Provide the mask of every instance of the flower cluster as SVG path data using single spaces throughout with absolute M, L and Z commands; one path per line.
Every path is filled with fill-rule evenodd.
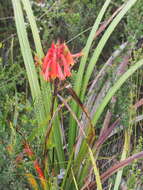
M 34 168 L 35 168 L 38 174 L 40 179 L 45 179 L 44 174 L 41 168 L 40 167 L 39 163 L 38 163 L 37 159 L 35 159 L 33 165 L 34 163 Z M 30 147 L 28 143 L 25 143 L 24 148 L 24 153 L 25 153 L 32 159 L 33 156 L 33 160 L 35 156 L 34 153 Z
M 25 143 L 24 148 L 24 153 L 25 153 L 30 157 L 34 156 L 34 154 L 30 147 L 28 143 Z
M 38 174 L 40 179 L 45 179 L 44 173 L 43 172 L 39 165 L 38 161 L 36 159 L 34 162 L 34 166 Z
M 71 76 L 71 66 L 73 66 L 75 61 L 74 62 L 74 58 L 81 56 L 82 56 L 82 53 L 72 54 L 70 52 L 66 44 L 58 42 L 59 43 L 52 43 L 52 44 L 43 60 L 42 67 L 42 74 L 45 80 L 48 81 L 53 80 L 57 78 L 60 80 L 65 80 L 65 78 Z

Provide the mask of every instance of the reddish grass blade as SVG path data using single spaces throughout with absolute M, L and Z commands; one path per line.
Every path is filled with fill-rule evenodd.
M 64 104 L 70 112 L 73 117 L 77 123 L 79 127 L 82 134 L 83 134 L 84 138 L 88 138 L 87 137 L 83 129 L 83 125 L 81 123 L 77 118 L 75 114 L 72 110 L 70 106 L 69 106 L 67 102 L 63 97 L 58 94 L 57 97 L 58 95 L 58 97 Z
M 116 120 L 111 126 L 112 127 L 107 128 L 99 138 L 96 143 L 95 146 L 97 150 L 106 140 L 111 133 L 114 128 L 119 124 L 120 118 Z
M 143 158 L 143 150 L 142 152 L 135 154 L 132 156 L 131 156 L 123 161 L 122 161 L 110 168 L 104 173 L 101 175 L 101 178 L 103 182 L 116 172 L 120 169 L 128 165 L 133 161 L 137 159 L 139 159 Z
M 136 109 L 143 105 L 143 98 L 141 99 L 134 104 L 136 105 L 132 106 Z
M 95 35 L 94 39 L 98 37 L 97 36 L 101 35 L 99 34 L 103 32 L 113 19 L 122 9 L 124 6 L 123 4 L 122 6 L 117 9 L 108 20 L 107 20 L 100 26 Z
M 143 150 L 142 152 L 135 154 L 132 156 L 126 159 L 125 160 L 118 163 L 110 168 L 105 172 L 101 175 L 102 184 L 104 181 L 105 183 L 105 179 L 106 180 L 112 175 L 120 169 L 130 164 L 132 164 L 130 163 L 134 161 L 134 160 L 143 158 Z M 82 190 L 86 190 L 91 189 L 89 190 L 95 189 L 96 185 L 96 184 L 95 180 L 94 182 L 92 182 L 87 186 L 89 187 L 86 187 Z
M 101 130 L 99 138 L 101 137 L 106 130 L 107 129 L 108 129 L 111 119 L 112 114 L 110 114 L 112 113 L 108 110 L 105 117 L 103 124 L 103 126 Z
M 91 126 L 93 127 L 92 124 L 90 116 L 87 110 L 79 98 L 76 93 L 71 87 L 67 86 L 66 88 L 69 92 L 70 94 L 76 102 L 80 107 L 85 114 L 89 121 Z

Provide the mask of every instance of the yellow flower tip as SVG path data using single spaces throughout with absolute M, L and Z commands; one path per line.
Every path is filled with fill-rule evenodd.
M 34 57 L 35 65 L 37 66 L 41 66 L 42 64 L 42 62 L 40 58 L 36 55 Z

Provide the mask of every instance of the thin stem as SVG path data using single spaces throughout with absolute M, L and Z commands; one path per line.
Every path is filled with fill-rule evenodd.
M 52 125 L 53 127 L 51 120 L 53 116 L 54 112 L 54 108 L 55 102 L 57 95 L 59 81 L 55 79 L 53 84 L 54 90 L 52 98 L 52 102 L 50 111 L 51 115 L 51 118 L 48 123 L 48 126 L 45 138 L 44 149 L 44 162 L 43 164 L 45 169 L 46 163 L 45 163 L 46 161 L 46 156 L 48 151 L 47 146 L 47 144 L 48 138 L 52 129 Z M 52 157 L 52 164 L 54 161 L 54 156 L 53 154 Z M 53 149 L 53 153 L 54 155 L 54 150 Z M 53 164 L 52 165 L 53 167 Z

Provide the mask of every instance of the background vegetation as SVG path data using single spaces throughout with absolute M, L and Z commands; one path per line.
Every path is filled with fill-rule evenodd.
M 30 88 L 23 61 L 16 29 L 13 9 L 11 0 L 0 1 L 0 50 L 1 54 L 0 59 L 0 98 L 1 96 L 0 106 L 0 189 L 8 189 L 15 190 L 32 189 L 32 187 L 28 182 L 25 173 L 28 171 L 36 176 L 35 170 L 33 172 L 32 162 L 28 156 L 24 154 L 23 162 L 19 162 L 21 154 L 23 150 L 23 138 L 31 137 L 32 132 L 37 129 L 36 111 L 33 109 L 34 105 L 31 94 Z M 112 114 L 110 124 L 120 117 L 120 122 L 117 127 L 113 130 L 108 139 L 101 148 L 97 164 L 102 174 L 105 171 L 120 160 L 142 151 L 143 146 L 142 127 L 142 92 L 143 87 L 142 80 L 143 72 L 140 68 L 126 81 L 117 93 L 113 96 L 111 101 L 105 109 L 101 117 L 98 121 L 96 132 L 98 137 L 99 135 L 105 118 L 109 119 L 108 111 Z M 96 1 L 98 0 L 50 1 L 46 0 L 40 1 L 31 0 L 30 2 L 35 17 L 39 32 L 44 53 L 46 52 L 53 40 L 61 39 L 66 42 L 73 53 L 81 51 L 85 45 L 92 27 L 105 1 L 104 0 Z M 106 44 L 97 63 L 96 67 L 89 82 L 89 89 L 95 77 L 109 57 L 116 51 L 120 50 L 120 46 L 126 42 L 129 42 L 118 57 L 114 59 L 112 64 L 102 78 L 94 88 L 92 92 L 97 93 L 96 102 L 101 102 L 101 98 L 107 91 L 118 79 L 125 71 L 142 58 L 143 27 L 142 23 L 143 17 L 143 0 L 138 0 L 128 13 L 123 18 L 116 28 Z M 132 190 L 136 189 L 141 190 L 143 187 L 142 168 L 142 160 L 137 160 L 123 170 L 123 174 L 118 174 L 122 176 L 120 180 L 120 190 L 128 189 Z M 111 2 L 103 18 L 104 21 L 108 20 L 112 15 L 125 1 L 123 0 L 117 0 Z M 33 56 L 36 51 L 34 41 L 32 37 L 31 28 L 26 12 L 24 12 L 25 24 L 28 34 L 30 46 L 32 50 Z M 117 175 L 113 175 L 103 184 L 103 189 L 117 189 L 114 185 L 116 180 Z M 41 139 L 33 139 L 32 144 L 32 149 L 36 151 L 37 156 L 40 157 L 41 151 Z M 68 128 L 65 127 L 69 116 L 65 109 L 63 113 L 62 119 L 65 123 L 64 128 L 66 140 L 68 137 Z M 92 44 L 90 51 L 91 56 L 103 34 L 103 31 Z M 84 102 L 90 111 L 92 110 L 89 105 L 93 103 L 87 101 L 91 94 L 87 90 Z M 73 69 L 73 79 L 75 77 L 79 66 L 77 62 Z M 58 189 L 57 182 L 58 178 L 55 177 L 51 182 L 56 185 L 52 189 Z M 74 80 L 69 78 L 69 82 L 74 86 Z M 128 56 L 129 60 L 128 64 L 124 64 Z M 80 119 L 86 120 L 83 113 Z M 71 189 L 77 189 L 72 183 Z M 64 92 L 64 96 L 68 96 L 68 92 Z M 98 103 L 96 103 L 94 108 L 98 108 Z M 125 142 L 124 139 L 125 136 L 129 138 Z M 62 172 L 57 169 L 60 176 Z M 123 152 L 125 145 L 127 150 Z M 42 98 L 46 95 L 44 91 Z M 51 149 L 55 146 L 52 143 Z M 92 176 L 92 181 L 96 177 Z M 87 62 L 90 61 L 88 57 Z

